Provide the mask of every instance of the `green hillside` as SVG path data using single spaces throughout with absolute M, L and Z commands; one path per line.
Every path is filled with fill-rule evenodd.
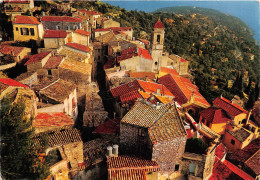
M 235 94 L 240 94 L 242 97 L 242 92 L 236 92 L 237 90 L 227 88 L 228 80 L 235 80 L 239 71 L 244 76 L 243 85 L 246 86 L 249 78 L 254 82 L 257 82 L 259 54 L 259 49 L 255 42 L 251 31 L 239 18 L 224 14 L 218 11 L 204 8 L 183 7 L 173 8 L 168 8 L 160 9 L 153 13 L 147 13 L 140 11 L 128 11 L 124 9 L 106 4 L 102 2 L 95 3 L 91 2 L 76 2 L 73 7 L 90 8 L 96 10 L 113 17 L 113 19 L 121 23 L 121 26 L 131 26 L 134 30 L 134 36 L 143 38 L 150 39 L 150 34 L 154 23 L 160 18 L 165 26 L 165 44 L 164 48 L 167 52 L 176 54 L 185 58 L 190 61 L 190 69 L 196 84 L 200 89 L 200 91 L 210 103 L 216 97 L 221 94 L 229 99 Z

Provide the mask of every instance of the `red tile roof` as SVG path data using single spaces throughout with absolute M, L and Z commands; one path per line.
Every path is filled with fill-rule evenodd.
M 219 160 L 221 160 L 227 152 L 227 148 L 221 143 L 217 145 L 215 152 L 215 154 Z
M 188 61 L 184 59 L 182 58 L 181 58 L 181 62 L 186 62 Z
M 143 39 L 137 39 L 139 40 L 145 44 L 148 45 L 150 45 L 150 41 Z
M 91 11 L 83 9 L 77 9 L 77 11 L 88 14 L 89 15 L 101 15 L 103 14 L 97 11 Z
M 117 32 L 122 31 L 120 32 L 125 31 L 130 31 L 133 29 L 130 27 L 109 27 L 111 28 L 101 29 L 95 29 L 94 32 L 107 31 L 108 31 L 112 30 L 114 33 Z
M 79 50 L 86 52 L 90 52 L 91 50 L 88 46 L 76 43 L 67 43 L 66 46 Z
M 55 113 L 39 113 L 33 121 L 33 127 L 37 128 L 42 127 L 58 127 L 63 126 L 74 125 L 74 122 L 72 118 L 68 115 L 62 112 L 57 112 Z
M 151 72 L 130 72 L 130 77 L 141 78 L 146 78 L 146 77 L 150 79 L 150 80 L 157 79 L 155 77 L 155 73 Z
M 257 175 L 259 175 L 260 173 L 260 148 L 258 151 L 245 162 L 245 165 L 249 168 Z
M 141 93 L 138 91 L 134 91 L 130 92 L 121 96 L 120 95 L 120 100 L 122 103 L 123 104 L 127 103 L 130 104 L 134 104 L 136 100 L 140 98 L 145 99 L 149 98 L 150 96 L 149 94 L 145 93 L 146 92 Z
M 56 56 L 51 56 L 48 60 L 43 68 L 48 69 L 54 69 L 58 68 L 58 67 L 62 61 L 64 57 L 59 55 L 54 55 Z
M 38 19 L 32 16 L 24 16 L 18 15 L 16 16 L 15 17 L 13 23 L 18 24 L 37 24 L 37 25 L 41 23 L 37 20 Z
M 93 133 L 106 134 L 115 134 L 113 133 L 119 134 L 120 130 L 120 120 L 122 119 L 117 118 L 119 119 L 111 119 L 107 121 L 106 121 L 102 124 L 97 127 L 93 132 Z
M 225 164 L 227 168 L 228 168 L 233 172 L 242 178 L 246 180 L 254 180 L 254 178 L 250 176 L 250 175 L 246 173 L 242 170 L 240 169 L 236 166 L 230 162 L 226 160 L 224 160 L 223 164 Z
M 197 86 L 196 86 L 189 81 L 189 80 L 178 75 L 173 75 L 176 73 L 173 71 L 175 73 L 168 74 L 159 78 L 158 82 L 166 86 L 171 92 L 175 97 L 175 100 L 181 105 L 187 103 L 188 101 L 191 97 L 193 95 L 195 99 L 195 101 L 194 103 L 201 105 L 204 107 L 208 107 L 210 106 L 208 102 L 206 100 L 199 92 Z
M 27 62 L 26 61 L 25 65 L 29 65 L 34 63 L 39 62 L 44 58 L 51 53 L 50 50 L 49 52 L 45 52 L 37 54 L 31 56 Z
M 145 49 L 137 47 L 132 47 L 134 48 L 129 48 L 122 51 L 121 56 L 120 55 L 117 59 L 119 62 L 126 59 L 132 58 L 134 56 L 141 56 L 146 59 L 152 60 L 152 58 L 149 51 Z
M 19 47 L 7 45 L 1 45 L 0 50 L 1 53 L 8 55 L 12 55 L 17 56 L 20 52 L 21 54 L 22 50 L 26 47 Z
M 62 30 L 45 30 L 44 36 L 42 37 L 47 38 L 66 38 L 67 36 L 67 32 Z
M 203 123 L 207 125 L 208 123 L 210 124 L 227 123 L 229 120 L 230 122 L 233 120 L 229 119 L 224 110 L 214 107 L 210 107 L 200 112 L 200 117 L 204 118 L 205 119 L 205 123 Z
M 0 78 L 0 83 L 2 83 L 9 86 L 20 87 L 26 87 L 24 88 L 29 87 L 19 82 L 9 78 Z
M 156 93 L 158 88 L 159 90 L 160 88 L 160 93 L 169 96 L 173 96 L 171 92 L 163 85 L 151 82 L 144 81 L 140 80 L 135 80 L 132 82 L 130 82 L 117 87 L 112 89 L 111 90 L 112 95 L 117 99 L 121 96 L 125 94 L 129 93 L 133 91 L 142 90 L 145 92 L 150 93 Z
M 159 18 L 158 21 L 155 23 L 154 28 L 165 28 L 163 24 Z
M 235 180 L 243 180 L 243 178 L 242 178 L 231 170 L 223 163 L 217 158 L 215 158 L 214 166 L 213 169 L 211 177 L 210 176 L 209 180 L 222 180 L 226 179 Z
M 5 3 L 19 3 L 24 4 L 28 4 L 31 2 L 28 0 L 4 0 Z
M 179 75 L 178 72 L 174 69 L 163 67 L 162 66 L 160 71 L 166 73 L 175 75 Z
M 232 153 L 228 153 L 227 158 L 228 159 L 233 163 L 238 164 L 240 162 L 244 162 L 250 158 L 252 156 L 259 150 L 260 144 L 260 138 L 256 138 L 258 139 L 253 140 L 249 145 L 242 149 Z
M 111 58 L 113 59 L 109 59 L 104 65 L 104 69 L 107 69 L 115 67 L 113 66 L 116 65 L 116 61 L 115 58 Z
M 90 32 L 79 29 L 78 29 L 74 32 L 85 36 L 90 36 L 92 34 Z
M 41 21 L 52 21 L 57 22 L 55 21 L 62 22 L 80 22 L 83 20 L 80 18 L 78 18 L 66 16 L 45 16 L 41 18 Z
M 232 103 L 232 102 L 228 100 L 223 97 L 217 97 L 213 102 L 213 106 L 219 107 L 220 108 L 226 111 L 229 115 L 233 117 L 238 115 L 242 113 L 247 113 L 247 111 L 242 108 L 241 107 L 237 105 Z
M 108 157 L 107 159 L 108 173 L 108 179 L 111 180 L 131 179 L 138 180 L 144 180 L 146 177 L 145 173 L 148 172 L 155 172 L 159 171 L 159 167 L 157 163 L 154 161 L 143 159 L 144 158 L 125 156 L 121 156 L 117 157 Z

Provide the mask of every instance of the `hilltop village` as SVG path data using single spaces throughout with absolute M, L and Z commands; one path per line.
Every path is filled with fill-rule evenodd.
M 12 23 L 13 39 L 10 37 L 8 41 L 2 41 L 0 47 L 0 100 L 4 101 L 7 97 L 12 104 L 21 103 L 21 97 L 25 106 L 23 117 L 29 119 L 34 130 L 32 140 L 34 144 L 45 142 L 45 149 L 36 156 L 41 158 L 41 163 L 49 163 L 50 172 L 45 179 L 63 180 L 68 179 L 107 179 L 111 180 L 134 179 L 147 180 L 186 179 L 206 179 L 215 180 L 220 179 L 251 180 L 259 178 L 260 173 L 259 100 L 252 109 L 245 110 L 244 103 L 237 95 L 232 99 L 227 99 L 221 95 L 212 102 L 207 102 L 194 82 L 189 69 L 189 61 L 176 54 L 169 54 L 164 49 L 165 27 L 160 18 L 154 23 L 150 41 L 146 39 L 138 39 L 134 37 L 132 27 L 123 27 L 111 17 L 104 16 L 102 13 L 88 9 L 75 9 L 70 7 L 70 3 L 60 3 L 58 7 L 60 11 L 71 11 L 71 16 L 54 16 L 43 13 L 36 16 L 30 15 L 40 7 L 34 6 L 34 0 L 4 0 L 4 12 Z

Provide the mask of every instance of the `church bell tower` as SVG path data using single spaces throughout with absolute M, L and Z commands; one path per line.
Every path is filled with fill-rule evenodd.
M 153 28 L 152 35 L 151 51 L 152 59 L 153 57 L 153 62 L 152 71 L 159 71 L 161 66 L 162 57 L 164 41 L 165 28 L 159 17 L 159 19 L 155 24 Z

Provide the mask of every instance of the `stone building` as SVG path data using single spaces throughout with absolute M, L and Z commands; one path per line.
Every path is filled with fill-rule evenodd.
M 165 104 L 167 105 L 152 105 L 142 100 L 137 102 L 134 106 L 124 117 L 121 121 L 120 126 L 120 152 L 125 152 L 123 153 L 130 154 L 141 155 L 158 163 L 160 167 L 160 173 L 168 177 L 174 172 L 175 165 L 180 161 L 184 152 L 186 143 L 187 135 L 175 105 Z
M 45 30 L 44 37 L 43 35 L 44 41 L 44 47 L 48 49 L 56 49 L 60 47 L 60 46 L 64 46 L 67 42 L 68 44 L 67 32 L 62 30 Z
M 39 97 L 40 101 L 48 104 L 57 105 L 52 107 L 52 106 L 45 108 L 41 109 L 40 113 L 41 112 L 64 112 L 68 114 L 72 117 L 74 121 L 77 119 L 78 115 L 77 98 L 76 85 L 64 80 L 60 79 L 59 79 L 47 85 L 42 88 L 40 88 L 39 93 Z
M 90 45 L 90 38 L 91 34 L 90 32 L 79 29 L 77 29 L 77 30 L 73 32 L 72 37 L 72 41 L 76 43 L 88 46 Z
M 58 128 L 39 133 L 35 134 L 34 137 L 34 142 L 37 144 L 41 144 L 42 146 L 45 140 L 47 148 L 45 153 L 46 153 L 47 158 L 51 152 L 56 151 L 59 156 L 58 161 L 50 167 L 51 173 L 50 178 L 63 180 L 64 179 L 69 179 L 68 176 L 72 173 L 82 170 L 82 165 L 84 164 L 83 149 L 83 143 L 78 130 L 75 128 L 67 127 L 63 128 Z
M 85 111 L 83 115 L 83 126 L 92 127 L 96 127 L 103 123 L 106 119 L 108 115 L 108 112 L 105 111 L 103 105 L 101 97 L 99 96 L 97 92 L 99 91 L 97 86 L 96 83 L 92 83 L 88 85 L 86 89 L 87 90 L 86 95 L 86 102 Z
M 97 18 L 99 18 L 102 14 L 102 13 L 95 11 L 91 11 L 84 9 L 77 9 L 77 12 L 73 13 L 73 16 L 81 16 L 79 17 L 83 16 L 87 18 L 89 23 L 90 24 L 92 29 L 96 29 L 97 22 Z
M 111 28 L 102 29 L 98 29 L 94 30 L 94 37 L 96 38 L 107 33 L 111 31 L 116 35 L 121 34 L 127 35 L 127 40 L 132 40 L 133 36 L 133 29 L 130 27 L 109 27 Z
M 129 41 L 118 39 L 119 40 L 109 41 L 108 44 L 108 56 L 111 57 L 116 57 L 117 55 L 119 56 L 123 50 L 125 50 L 129 48 L 137 47 L 137 45 L 133 43 L 132 43 Z
M 31 56 L 27 62 L 26 61 L 25 66 L 27 66 L 27 71 L 30 72 L 34 72 L 38 70 L 39 69 L 43 68 L 44 66 L 47 62 L 50 57 L 51 57 L 52 53 L 50 51 L 46 52 L 37 54 Z
M 113 19 L 104 19 L 106 20 L 102 20 L 101 23 L 101 28 L 105 28 L 104 29 L 112 27 L 120 27 L 120 23 L 112 20 Z
M 134 72 L 152 72 L 153 60 L 148 50 L 142 48 L 136 47 L 132 47 L 134 48 L 129 48 L 122 51 L 121 55 L 117 57 L 117 63 L 119 63 L 122 70 L 130 70 Z
M 82 19 L 73 17 L 65 16 L 43 16 L 41 19 L 41 21 L 45 30 L 65 30 L 63 31 L 74 30 L 81 29 L 81 27 Z
M 22 47 L 13 46 L 2 44 L 0 48 L 0 52 L 5 55 L 11 55 L 13 57 L 16 62 L 20 62 L 22 60 L 27 56 L 31 54 L 31 50 L 30 48 Z
M 184 75 L 188 75 L 188 69 L 189 61 L 186 60 L 177 55 L 173 54 L 169 56 L 170 60 L 167 65 L 172 66 L 179 74 L 179 75 L 183 76 Z
M 31 12 L 34 7 L 34 1 L 32 0 L 4 0 L 4 5 L 5 13 L 8 15 L 13 15 L 11 16 L 20 15 L 28 11 Z
M 31 16 L 22 16 L 18 15 L 14 17 L 13 22 L 13 27 L 14 41 L 25 41 L 34 40 L 39 44 L 42 38 L 44 33 L 43 26 L 35 17 Z

